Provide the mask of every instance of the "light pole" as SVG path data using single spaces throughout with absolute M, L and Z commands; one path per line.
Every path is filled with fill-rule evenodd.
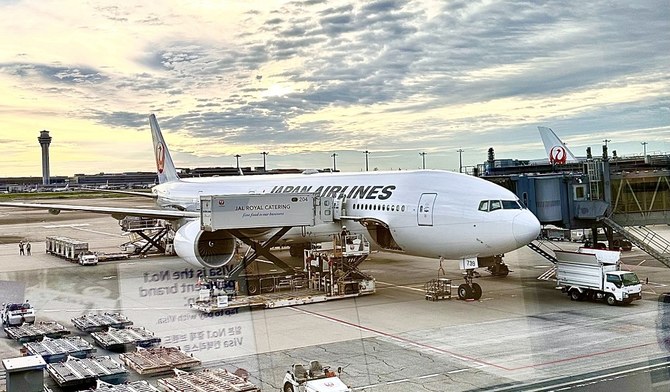
M 367 150 L 364 151 L 365 155 L 365 171 L 369 171 L 369 166 L 368 159 L 369 151 Z
M 643 155 L 646 159 L 647 151 L 646 147 L 648 143 L 646 142 L 641 142 L 641 143 L 643 146 Z
M 611 142 L 611 139 L 604 139 L 603 141 L 605 145 L 606 148 L 608 146 L 608 142 Z
M 421 152 L 418 154 L 422 156 L 422 169 L 425 169 L 426 167 L 425 161 L 425 157 L 427 153 L 425 152 Z
M 333 159 L 333 170 L 335 173 L 336 169 L 336 158 L 338 154 L 336 153 L 335 153 L 331 154 L 331 155 Z
M 266 157 L 269 153 L 264 151 L 260 153 L 263 155 L 263 172 L 266 172 Z
M 461 148 L 460 147 L 457 151 L 459 154 L 459 173 L 462 173 L 462 153 L 465 151 Z
M 238 172 L 240 171 L 240 167 L 239 158 L 242 156 L 238 154 L 237 153 L 234 157 L 236 158 L 236 163 Z

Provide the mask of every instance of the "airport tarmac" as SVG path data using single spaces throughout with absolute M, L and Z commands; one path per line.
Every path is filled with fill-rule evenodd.
M 175 257 L 153 257 L 109 262 L 83 267 L 44 253 L 44 236 L 61 235 L 88 241 L 92 250 L 113 252 L 127 240 L 113 218 L 92 214 L 64 212 L 55 217 L 42 211 L 0 209 L 0 296 L 3 302 L 29 299 L 36 309 L 38 321 L 57 321 L 77 334 L 70 319 L 90 312 L 121 311 L 138 325 L 155 332 L 166 346 L 176 345 L 203 361 L 203 367 L 243 368 L 263 391 L 280 390 L 285 372 L 294 363 L 317 359 L 323 364 L 343 368 L 342 380 L 357 391 L 423 391 L 526 390 L 538 385 L 564 385 L 566 380 L 587 380 L 627 367 L 636 369 L 650 363 L 667 362 L 670 331 L 658 328 L 670 315 L 657 301 L 659 294 L 670 291 L 670 270 L 636 249 L 624 254 L 623 260 L 645 283 L 642 300 L 627 306 L 610 306 L 597 302 L 575 302 L 554 288 L 554 282 L 536 279 L 552 265 L 527 247 L 504 256 L 513 272 L 506 278 L 493 277 L 483 270 L 478 282 L 485 291 L 480 301 L 443 300 L 434 302 L 425 300 L 423 284 L 437 276 L 439 261 L 384 252 L 373 253 L 360 267 L 377 279 L 377 293 L 369 296 L 287 308 L 233 311 L 209 317 L 188 308 L 188 301 L 197 296 L 194 287 L 198 270 Z M 667 369 L 663 377 L 642 375 L 634 380 L 640 390 L 667 390 Z M 18 357 L 20 344 L 4 338 L 0 342 L 0 358 Z M 146 201 L 131 198 L 92 200 L 85 203 L 146 206 Z M 446 275 L 456 287 L 462 280 L 457 261 L 444 261 Z M 18 240 L 31 240 L 33 256 L 18 256 Z M 550 245 L 574 250 L 579 244 L 555 242 Z M 658 228 L 659 233 L 670 238 L 668 226 Z M 300 264 L 302 260 L 290 259 L 291 264 Z

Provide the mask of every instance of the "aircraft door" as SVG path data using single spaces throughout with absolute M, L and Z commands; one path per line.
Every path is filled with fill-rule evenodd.
M 419 226 L 433 226 L 433 211 L 435 200 L 438 194 L 434 193 L 423 193 L 420 198 L 418 207 L 417 212 L 417 220 Z

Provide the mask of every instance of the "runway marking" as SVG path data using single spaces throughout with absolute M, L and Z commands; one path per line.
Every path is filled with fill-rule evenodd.
M 119 237 L 125 237 L 125 235 L 114 233 L 110 233 L 89 229 L 82 228 L 91 225 L 87 223 L 83 223 L 81 224 L 68 224 L 50 225 L 46 225 L 42 227 L 49 229 L 56 228 L 71 228 L 77 230 L 83 231 L 110 236 Z
M 388 286 L 389 288 L 393 287 L 394 288 L 401 288 L 414 291 L 425 292 L 425 290 L 421 288 L 417 288 L 409 286 L 399 285 L 397 285 L 385 282 L 380 281 L 376 281 L 377 284 L 380 284 Z
M 73 227 L 71 228 L 78 227 L 88 226 L 91 224 L 86 223 L 82 223 L 80 224 L 66 224 L 50 225 L 46 225 L 42 227 L 45 228 L 58 228 Z
M 409 382 L 413 380 L 423 380 L 440 376 L 444 374 L 439 373 L 432 374 L 410 378 L 406 378 L 397 380 L 390 381 L 382 383 L 371 384 L 359 387 L 351 388 L 354 390 L 362 390 L 376 388 L 400 383 L 405 382 Z M 467 369 L 459 369 L 447 372 L 445 374 L 453 374 L 471 370 L 466 368 Z
M 617 379 L 629 373 L 633 373 L 639 371 L 651 370 L 653 368 L 659 368 L 670 367 L 665 363 L 661 363 L 659 364 L 653 364 L 611 373 L 607 373 L 586 378 L 581 380 L 569 381 L 554 385 L 547 385 L 534 389 L 526 389 L 527 392 L 536 391 L 559 390 L 567 390 L 576 387 L 580 387 L 587 383 L 592 382 L 586 385 L 596 384 L 600 381 L 607 381 L 607 379 Z
M 411 345 L 418 348 L 430 350 L 438 353 L 445 354 L 457 359 L 471 362 L 478 365 L 481 368 L 488 366 L 507 371 L 514 371 L 532 368 L 536 368 L 588 358 L 591 358 L 603 355 L 621 352 L 633 349 L 637 349 L 649 346 L 654 346 L 658 344 L 656 341 L 631 346 L 627 346 L 618 348 L 574 356 L 561 359 L 538 363 L 514 367 L 508 367 L 454 352 L 449 350 L 433 346 L 396 335 L 333 317 L 307 310 L 303 308 L 291 307 L 289 309 L 333 322 L 394 340 L 402 343 Z

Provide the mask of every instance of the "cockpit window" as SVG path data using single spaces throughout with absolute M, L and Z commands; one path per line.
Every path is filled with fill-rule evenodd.
M 508 200 L 503 200 L 502 203 L 503 209 L 521 209 L 521 207 L 517 201 L 515 199 L 514 201 Z
M 488 211 L 489 200 L 485 200 L 480 202 L 478 210 L 486 212 Z
M 501 202 L 498 200 L 493 200 L 491 201 L 490 202 L 490 211 L 495 211 L 493 210 L 501 209 L 502 207 Z

